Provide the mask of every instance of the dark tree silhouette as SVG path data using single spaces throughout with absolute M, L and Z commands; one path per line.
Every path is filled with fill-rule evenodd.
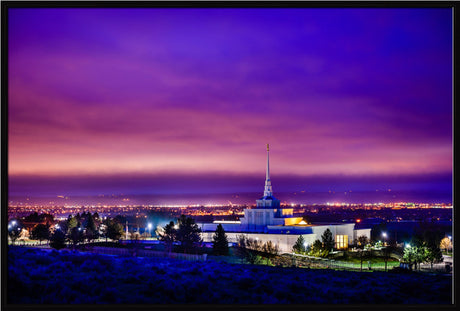
M 362 271 L 362 267 L 364 255 L 365 247 L 368 242 L 368 240 L 367 236 L 362 235 L 357 238 L 357 246 L 359 250 L 360 248 L 360 271 Z
M 302 235 L 299 235 L 299 236 L 292 248 L 293 252 L 296 253 L 300 254 L 304 252 L 305 252 L 305 247 L 304 245 L 305 241 Z
M 323 247 L 327 252 L 331 252 L 333 250 L 334 246 L 334 242 L 333 238 L 332 233 L 329 229 L 326 229 L 321 237 L 323 245 Z
M 42 240 L 48 240 L 50 236 L 50 230 L 48 225 L 42 224 L 37 224 L 33 229 L 31 233 L 31 237 L 36 240 L 39 240 L 41 245 Z
M 123 233 L 123 226 L 119 223 L 114 220 L 110 219 L 108 219 L 106 226 L 106 237 L 107 237 L 113 240 L 118 240 L 122 237 Z
M 262 244 L 260 240 L 251 239 L 246 236 L 242 234 L 242 235 L 237 236 L 237 246 L 236 250 L 239 257 L 246 260 L 252 264 L 256 264 L 260 262 L 260 257 L 262 250 Z
M 83 241 L 83 232 L 81 228 L 82 227 L 73 227 L 70 231 L 68 238 L 72 243 L 74 250 L 78 244 L 79 243 Z
M 193 218 L 183 215 L 182 214 L 178 220 L 178 227 L 176 235 L 176 239 L 180 242 L 180 248 L 186 253 L 192 253 L 202 241 L 200 234 L 201 230 L 195 222 Z
M 218 224 L 215 233 L 213 237 L 213 253 L 216 255 L 223 255 L 225 256 L 229 254 L 228 240 L 223 227 L 221 224 Z
M 311 248 L 311 252 L 316 256 L 320 256 L 323 248 L 323 244 L 319 239 L 315 240 Z
M 441 249 L 435 245 L 430 245 L 432 246 L 427 246 L 426 260 L 429 264 L 430 262 L 431 270 L 433 270 L 433 264 L 435 263 L 439 263 L 443 261 L 443 257 Z
M 66 247 L 66 236 L 64 232 L 60 230 L 55 230 L 53 234 L 50 237 L 50 246 L 53 248 L 58 250 Z
M 279 254 L 279 249 L 278 245 L 273 244 L 273 242 L 272 241 L 268 241 L 262 246 L 263 256 L 266 258 L 267 262 L 266 262 L 268 266 L 269 260 L 269 259 L 273 258 Z
M 158 235 L 160 240 L 164 242 L 166 250 L 169 252 L 173 251 L 172 250 L 173 242 L 176 241 L 176 232 L 175 225 L 173 221 L 169 221 L 171 222 L 161 229 L 157 234 Z
M 92 214 L 90 213 L 88 213 L 86 217 L 86 224 L 85 237 L 88 241 L 89 242 L 99 237 L 98 230 Z

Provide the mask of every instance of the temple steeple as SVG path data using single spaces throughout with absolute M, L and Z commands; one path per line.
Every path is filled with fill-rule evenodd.
M 269 172 L 269 144 L 267 144 L 267 159 L 266 176 L 264 192 L 264 197 L 270 197 L 273 195 Z
M 256 200 L 257 206 L 257 208 L 274 208 L 278 209 L 280 206 L 280 201 L 276 199 L 273 195 L 272 187 L 270 178 L 269 161 L 269 144 L 267 144 L 267 154 L 266 175 L 265 184 L 263 196 L 260 200 Z

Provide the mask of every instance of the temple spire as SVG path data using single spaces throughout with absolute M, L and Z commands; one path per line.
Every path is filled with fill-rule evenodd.
M 272 189 L 269 172 L 269 144 L 267 144 L 267 163 L 266 174 L 266 178 L 264 192 L 264 197 L 268 197 L 273 195 L 272 193 Z

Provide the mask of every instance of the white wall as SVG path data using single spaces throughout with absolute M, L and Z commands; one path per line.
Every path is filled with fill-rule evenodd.
M 264 243 L 270 241 L 279 247 L 281 253 L 288 253 L 292 252 L 292 247 L 296 242 L 300 235 L 296 234 L 274 234 L 252 233 L 227 232 L 226 234 L 227 236 L 228 242 L 237 243 L 237 236 L 243 234 L 247 237 L 253 239 L 259 239 Z M 200 234 L 204 242 L 212 242 L 212 238 L 215 232 L 205 232 Z M 312 244 L 317 237 L 315 234 L 307 234 L 303 236 L 308 244 Z
M 356 229 L 355 231 L 354 229 L 353 241 L 357 239 L 360 236 L 366 236 L 370 241 L 371 235 L 371 229 Z

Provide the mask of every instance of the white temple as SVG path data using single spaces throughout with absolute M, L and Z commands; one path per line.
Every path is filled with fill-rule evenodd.
M 251 238 L 261 240 L 263 243 L 269 240 L 278 245 L 281 252 L 291 252 L 293 246 L 300 234 L 304 237 L 306 243 L 311 245 L 316 239 L 320 239 L 326 228 L 331 231 L 336 242 L 336 248 L 347 248 L 359 236 L 364 235 L 370 238 L 370 233 L 371 229 L 354 229 L 355 223 L 328 223 L 306 224 L 302 217 L 293 217 L 293 208 L 282 208 L 279 200 L 274 197 L 270 178 L 269 161 L 269 146 L 267 143 L 267 157 L 266 176 L 263 197 L 256 201 L 256 208 L 249 208 L 244 210 L 244 217 L 240 218 L 240 221 L 215 221 L 212 223 L 198 223 L 202 231 L 202 237 L 204 242 L 211 242 L 218 223 L 221 223 L 227 235 L 229 242 L 236 242 L 238 235 L 244 234 Z

